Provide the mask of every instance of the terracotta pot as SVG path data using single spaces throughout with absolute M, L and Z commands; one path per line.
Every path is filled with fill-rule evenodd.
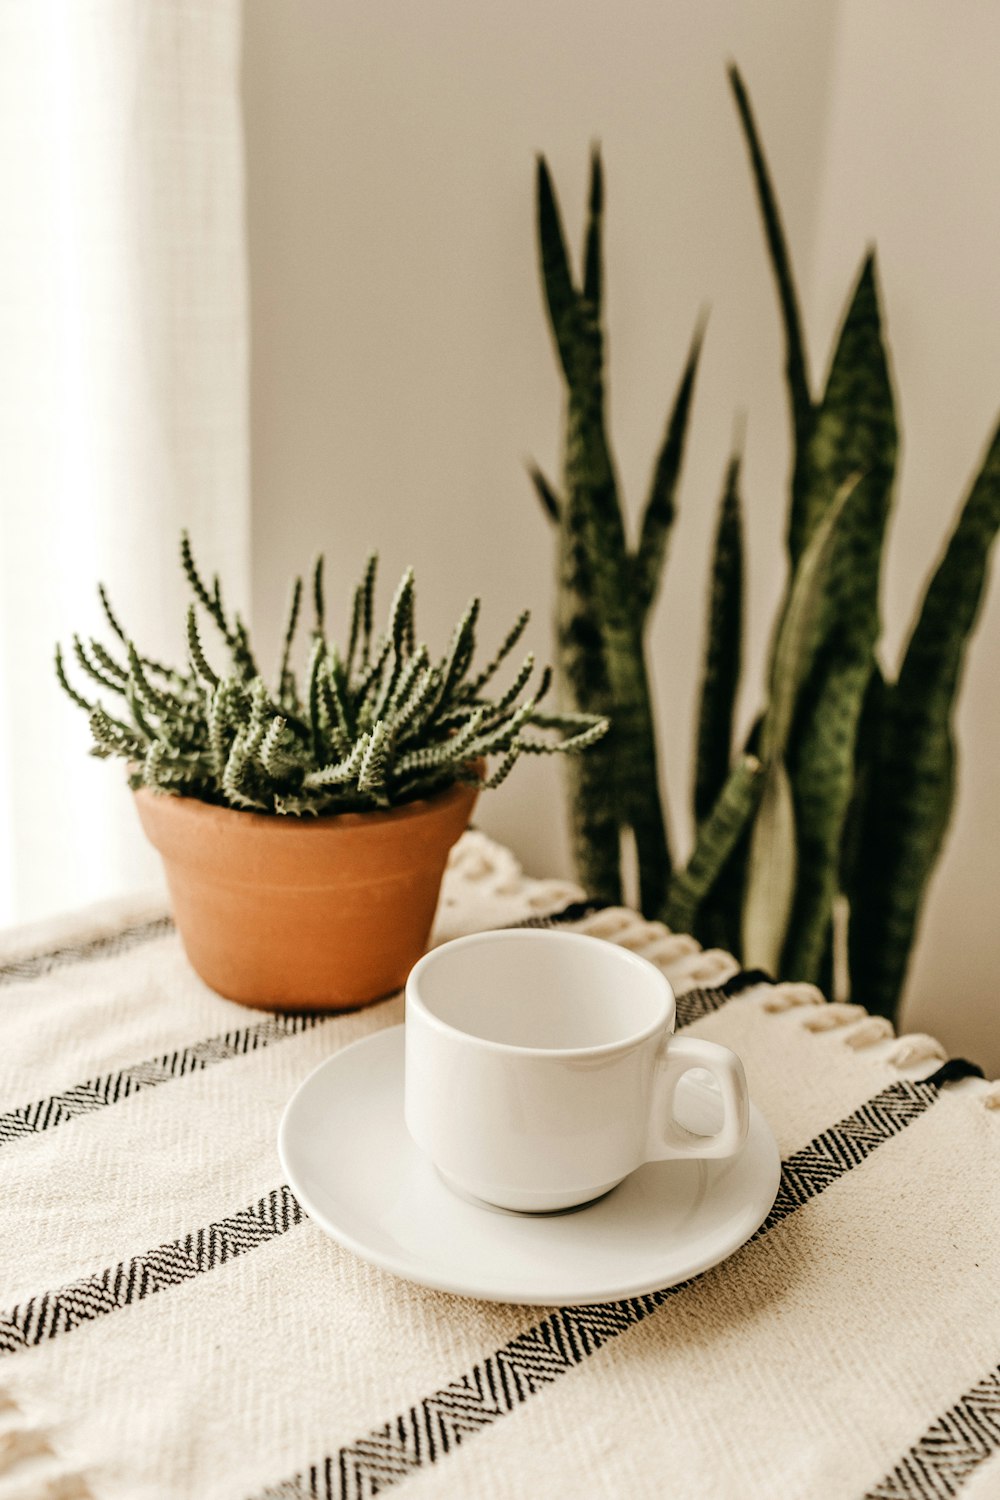
M 189 960 L 200 977 L 219 994 L 251 1006 L 275 1010 L 336 1010 L 359 1006 L 399 990 L 427 944 L 448 852 L 467 825 L 477 789 L 457 784 L 432 797 L 384 812 L 343 814 L 309 820 L 223 809 L 191 798 L 155 794 L 143 788 L 134 794 L 143 828 L 163 858 L 175 919 Z

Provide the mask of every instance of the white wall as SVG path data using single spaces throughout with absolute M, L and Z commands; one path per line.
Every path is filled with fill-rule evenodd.
M 426 632 L 440 641 L 472 591 L 485 594 L 484 632 L 498 636 L 523 602 L 534 610 L 533 642 L 548 649 L 553 543 L 522 473 L 528 453 L 555 470 L 562 398 L 540 302 L 533 235 L 533 155 L 543 148 L 555 172 L 572 241 L 580 241 L 589 139 L 601 139 L 606 165 L 613 436 L 632 516 L 641 502 L 655 447 L 699 306 L 712 308 L 678 525 L 652 639 L 665 777 L 678 852 L 687 851 L 691 737 L 711 527 L 735 412 L 749 411 L 746 475 L 751 578 L 744 713 L 760 702 L 761 663 L 784 566 L 782 531 L 788 450 L 779 329 L 747 168 L 724 77 L 727 59 L 739 61 L 755 98 L 798 264 L 817 366 L 866 238 L 875 233 L 882 246 L 909 453 L 903 484 L 914 549 L 895 552 L 889 579 L 890 640 L 897 643 L 916 582 L 990 420 L 1000 336 L 988 327 L 990 236 L 979 212 L 997 147 L 975 162 L 929 149 L 932 126 L 912 119 L 937 61 L 945 13 L 892 5 L 684 0 L 610 7 L 593 0 L 516 0 L 494 8 L 442 0 L 363 7 L 321 0 L 246 0 L 244 81 L 251 268 L 255 617 L 273 644 L 290 574 L 323 545 L 329 554 L 331 592 L 345 596 L 370 544 L 381 548 L 388 588 L 412 560 Z M 953 930 L 947 917 L 1000 880 L 1000 856 L 982 808 L 991 788 L 990 724 L 980 699 L 998 658 L 994 604 L 966 692 L 963 801 L 914 979 L 914 1012 L 948 1041 L 1000 1068 L 1000 1031 L 988 1019 L 998 938 L 985 910 Z M 480 806 L 479 821 L 539 872 L 569 869 L 564 817 L 554 766 L 528 763 Z M 948 125 L 958 141 L 977 107 L 997 138 L 1000 110 L 986 73 L 995 22 L 984 3 L 964 22 L 983 58 Z M 973 258 L 977 275 L 961 329 L 946 319 L 936 283 L 967 272 Z M 932 1002 L 949 972 L 967 977 L 965 1017 Z M 958 422 L 941 405 L 956 387 L 969 398 Z M 923 148 L 907 148 L 919 123 Z

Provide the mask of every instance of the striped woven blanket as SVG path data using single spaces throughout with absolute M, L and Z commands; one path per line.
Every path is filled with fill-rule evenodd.
M 304 1215 L 282 1177 L 274 1142 L 282 1110 L 302 1077 L 338 1048 L 402 1019 L 401 997 L 340 1017 L 281 1017 L 249 1012 L 214 995 L 190 972 L 164 910 L 132 901 L 0 939 L 0 1500 L 306 1500 L 357 1500 L 395 1488 L 406 1498 L 707 1497 L 711 1500 L 925 1500 L 1000 1494 L 1000 1092 L 944 1060 L 931 1038 L 901 1037 L 857 1007 L 827 1005 L 810 986 L 773 984 L 625 909 L 593 910 L 572 886 L 524 878 L 508 852 L 472 832 L 454 850 L 439 911 L 437 940 L 486 927 L 551 920 L 631 947 L 662 967 L 679 995 L 678 1025 L 737 1049 L 783 1155 L 779 1197 L 762 1231 L 724 1264 L 677 1288 L 599 1307 L 536 1309 L 463 1300 L 392 1278 L 332 1243 Z

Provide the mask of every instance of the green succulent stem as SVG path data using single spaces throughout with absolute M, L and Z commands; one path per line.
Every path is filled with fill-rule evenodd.
M 292 661 L 304 589 L 301 578 L 295 582 L 282 648 L 277 703 L 255 667 L 248 633 L 237 615 L 229 626 L 217 577 L 207 587 L 186 534 L 181 536 L 181 565 L 195 596 L 186 616 L 187 666 L 154 670 L 113 614 L 102 587 L 101 604 L 115 638 L 126 647 L 127 670 L 101 644 L 73 638 L 78 668 L 104 691 L 124 701 L 128 723 L 85 698 L 69 679 L 61 647 L 56 648 L 54 672 L 65 694 L 89 716 L 95 756 L 127 760 L 132 784 L 247 811 L 297 817 L 394 807 L 461 781 L 492 788 L 504 780 L 521 754 L 576 754 L 599 742 L 609 728 L 603 716 L 536 712 L 550 681 L 546 667 L 533 694 L 534 657 L 530 653 L 506 690 L 491 698 L 485 688 L 523 633 L 529 615 L 522 611 L 485 667 L 474 670 L 479 600 L 473 600 L 454 629 L 447 652 L 434 664 L 426 645 L 414 643 L 415 579 L 408 569 L 394 594 L 386 630 L 374 640 L 375 555 L 370 557 L 354 594 L 347 654 L 326 639 L 322 557 L 310 576 L 314 619 L 303 686 Z M 199 606 L 218 627 L 229 650 L 228 669 L 218 673 L 205 655 L 199 626 Z M 485 758 L 499 757 L 492 770 Z

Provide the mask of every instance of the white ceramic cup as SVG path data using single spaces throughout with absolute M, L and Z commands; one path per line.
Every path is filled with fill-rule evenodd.
M 747 1137 L 749 1105 L 745 1074 L 739 1058 L 725 1047 L 699 1039 L 674 1036 L 675 998 L 667 979 L 652 963 L 613 943 L 580 934 L 528 929 L 484 933 L 451 941 L 427 953 L 410 972 L 406 987 L 405 1050 L 405 1119 L 411 1135 L 452 1188 L 488 1203 L 516 1211 L 550 1212 L 581 1204 L 604 1194 L 645 1161 L 678 1157 L 720 1158 L 736 1154 Z M 715 1135 L 695 1135 L 678 1122 L 674 1110 L 674 1093 L 681 1076 L 691 1068 L 709 1069 L 720 1088 L 724 1121 Z

